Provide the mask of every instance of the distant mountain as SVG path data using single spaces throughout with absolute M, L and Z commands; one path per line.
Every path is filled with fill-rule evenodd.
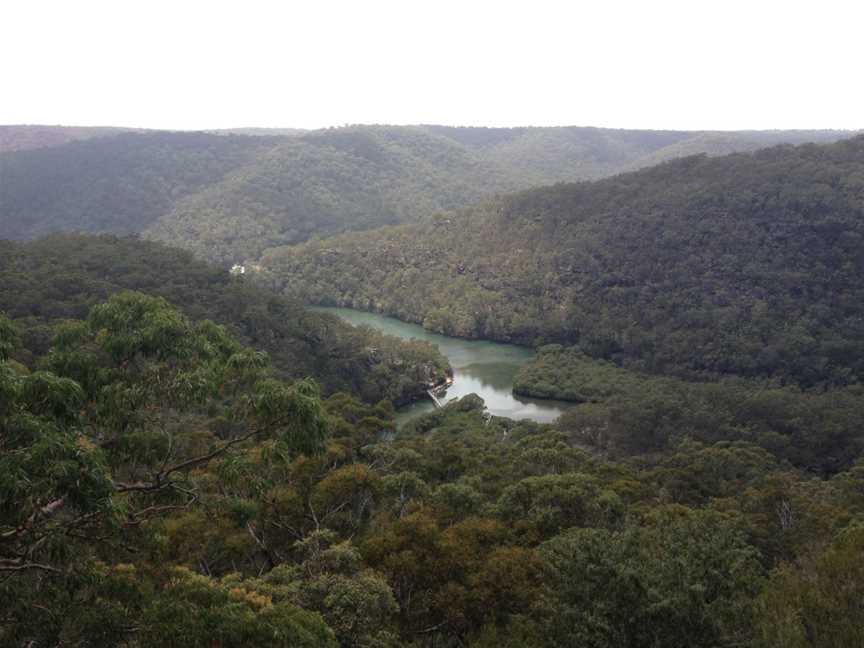
M 295 136 L 308 133 L 309 129 L 287 128 L 273 128 L 251 127 L 216 129 L 205 131 L 205 132 L 222 135 L 273 136 Z
M 753 149 L 779 141 L 833 140 L 851 135 L 832 131 L 744 133 L 691 133 L 667 131 L 631 131 L 573 127 L 496 129 L 425 126 L 355 126 L 306 132 L 287 129 L 238 129 L 215 133 L 131 132 L 95 137 L 106 133 L 83 129 L 49 130 L 53 137 L 89 137 L 61 145 L 0 153 L 0 237 L 22 239 L 60 230 L 124 234 L 138 233 L 190 249 L 200 257 L 225 264 L 259 257 L 267 248 L 301 243 L 309 239 L 392 224 L 417 221 L 436 212 L 463 207 L 494 195 L 559 181 L 601 177 L 695 151 L 711 153 Z
M 864 137 L 828 145 L 785 146 L 721 157 L 689 157 L 601 181 L 559 185 L 527 191 L 413 224 L 347 235 L 267 252 L 261 264 L 277 287 L 312 301 L 382 312 L 449 334 L 523 342 L 559 341 L 578 344 L 582 351 L 645 371 L 701 378 L 735 375 L 771 378 L 808 387 L 864 381 Z
M 35 237 L 55 231 L 70 230 L 123 234 L 141 232 L 170 211 L 178 201 L 217 182 L 232 170 L 254 159 L 255 153 L 273 146 L 273 139 L 185 133 L 153 132 L 149 133 L 129 133 L 74 142 L 61 146 L 0 155 L 0 237 L 18 239 Z
M 725 132 L 719 131 L 665 131 L 610 129 L 586 127 L 482 128 L 470 127 L 422 126 L 423 130 L 455 141 L 475 151 L 482 158 L 539 180 L 533 184 L 596 179 L 653 165 L 673 158 L 702 153 L 717 155 L 753 150 L 779 144 L 826 143 L 852 136 L 851 132 L 826 130 L 754 131 Z
M 168 213 L 143 231 L 145 235 L 169 242 L 178 242 L 201 256 L 225 262 L 258 257 L 267 247 L 303 242 L 315 236 L 324 237 L 348 230 L 367 229 L 387 224 L 416 221 L 422 216 L 476 202 L 489 194 L 521 186 L 515 174 L 490 163 L 482 163 L 460 145 L 410 128 L 366 128 L 359 130 L 332 129 L 280 140 L 265 151 L 259 151 L 250 162 L 231 171 L 217 182 L 177 202 Z
M 33 125 L 0 125 L 0 153 L 35 149 L 61 145 L 69 142 L 111 135 L 130 130 L 121 128 L 107 127 L 80 127 Z

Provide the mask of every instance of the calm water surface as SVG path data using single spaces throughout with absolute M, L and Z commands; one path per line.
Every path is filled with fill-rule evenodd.
M 514 376 L 520 365 L 534 357 L 534 351 L 526 347 L 480 340 L 468 340 L 436 334 L 425 330 L 418 325 L 406 323 L 393 318 L 346 308 L 317 307 L 313 310 L 333 313 L 354 325 L 366 325 L 391 335 L 405 339 L 418 339 L 436 344 L 443 355 L 447 357 L 454 371 L 454 383 L 446 392 L 438 397 L 443 401 L 473 393 L 483 398 L 489 411 L 494 415 L 518 419 L 528 419 L 540 422 L 552 422 L 566 409 L 574 405 L 560 401 L 515 397 L 512 392 Z M 435 408 L 431 400 L 422 400 L 402 408 L 397 412 L 397 425 Z

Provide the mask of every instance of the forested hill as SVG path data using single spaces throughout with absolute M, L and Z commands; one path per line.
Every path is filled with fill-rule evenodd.
M 107 127 L 85 127 L 63 126 L 29 125 L 0 125 L 0 152 L 19 151 L 56 146 L 75 141 L 116 134 L 130 129 Z
M 415 342 L 404 342 L 367 329 L 352 328 L 334 316 L 306 311 L 302 304 L 278 296 L 241 278 L 231 277 L 227 271 L 195 259 L 188 252 L 131 237 L 64 234 L 24 243 L 0 241 L 0 310 L 25 332 L 17 359 L 27 365 L 47 351 L 58 326 L 66 320 L 84 320 L 92 307 L 119 292 L 131 290 L 166 299 L 194 320 L 208 319 L 223 325 L 242 343 L 269 354 L 278 376 L 288 379 L 315 377 L 326 394 L 347 390 L 371 403 L 386 399 L 399 404 L 424 395 L 429 384 L 444 381 L 447 362 L 430 344 Z
M 130 132 L 95 138 L 100 132 L 44 128 L 41 148 L 0 153 L 0 238 L 28 238 L 59 230 L 124 234 L 133 232 L 191 249 L 200 257 L 222 263 L 255 258 L 269 247 L 301 243 L 311 238 L 417 220 L 438 211 L 459 208 L 496 194 L 560 181 L 601 177 L 692 152 L 724 153 L 733 150 L 749 150 L 773 143 L 839 139 L 850 134 L 837 131 L 789 131 L 728 133 L 637 131 L 571 127 L 498 129 L 485 128 L 358 126 L 307 132 L 282 129 L 243 129 L 221 133 Z M 21 148 L 29 133 L 20 127 L 5 127 Z M 90 139 L 48 146 L 79 135 Z
M 664 131 L 574 127 L 490 128 L 434 126 L 422 126 L 425 131 L 456 141 L 472 149 L 482 158 L 515 170 L 524 176 L 542 179 L 534 185 L 597 179 L 653 165 L 671 159 L 701 153 L 716 155 L 755 150 L 779 144 L 826 143 L 852 136 L 849 132 L 824 130 L 750 131 L 729 132 L 715 131 Z
M 266 138 L 222 137 L 214 135 L 157 132 L 153 133 L 131 133 L 73 142 L 60 146 L 0 155 L 0 238 L 28 238 L 62 230 L 71 230 L 122 234 L 142 232 L 170 211 L 179 200 L 217 182 L 230 171 L 252 160 L 256 152 L 272 147 L 274 140 Z
M 637 389 L 631 398 L 609 401 L 600 411 L 578 408 L 556 426 L 484 416 L 481 400 L 473 394 L 417 420 L 395 435 L 392 406 L 364 404 L 344 393 L 322 400 L 313 382 L 276 380 L 266 359 L 214 323 L 188 318 L 161 298 L 125 291 L 91 306 L 85 319 L 65 322 L 30 370 L 15 359 L 31 325 L 0 320 L 0 646 L 246 648 L 570 648 L 719 647 L 762 648 L 860 648 L 864 639 L 861 604 L 864 575 L 864 465 L 841 463 L 822 479 L 792 466 L 783 455 L 834 448 L 860 455 L 861 398 L 846 398 L 835 408 L 828 393 L 796 403 L 782 394 L 757 393 L 744 400 L 743 425 L 703 425 L 711 413 L 681 391 Z M 625 459 L 591 457 L 572 443 L 598 427 L 603 437 L 633 439 L 656 448 L 671 433 L 666 451 Z M 657 403 L 665 394 L 680 418 L 665 422 Z M 746 435 L 772 448 L 734 439 Z
M 727 380 L 706 384 L 644 374 L 587 357 L 585 351 L 640 368 L 699 376 L 733 372 L 823 387 L 859 380 L 861 374 L 864 165 L 864 138 L 829 146 L 788 147 L 722 158 L 689 158 L 605 181 L 532 190 L 424 220 L 272 251 L 267 270 L 284 289 L 423 319 L 427 326 L 463 334 L 530 340 L 559 337 L 577 344 L 544 346 L 515 379 L 519 392 L 579 401 L 550 426 L 489 415 L 477 394 L 466 395 L 396 429 L 393 404 L 444 377 L 447 364 L 433 346 L 356 329 L 181 250 L 134 236 L 59 233 L 27 242 L 0 239 L 0 645 L 222 648 L 657 648 L 860 648 L 864 643 L 864 488 L 863 385 L 805 391 L 764 380 Z M 104 207 L 105 223 L 163 222 L 153 204 L 173 206 L 208 195 L 215 215 L 239 172 L 226 159 L 251 170 L 259 157 L 295 150 L 282 138 L 183 135 L 179 154 L 169 133 L 117 137 L 112 173 L 108 159 L 69 157 L 60 145 L 16 160 L 60 159 L 54 178 L 89 177 L 76 194 L 79 206 Z M 368 141 L 336 131 L 301 145 L 386 168 Z M 118 142 L 149 142 L 146 163 L 124 154 Z M 50 183 L 32 199 L 46 209 L 59 199 Z
M 380 229 L 271 251 L 261 262 L 279 289 L 298 292 L 308 300 L 383 312 L 449 334 L 533 343 L 544 340 L 575 343 L 592 356 L 606 358 L 645 371 L 708 379 L 727 374 L 773 378 L 806 386 L 853 383 L 864 379 L 864 136 L 831 145 L 788 146 L 715 158 L 691 157 L 593 183 L 564 184 L 524 192 L 411 225 Z
M 490 194 L 527 185 L 516 174 L 493 163 L 485 163 L 459 144 L 409 128 L 334 129 L 281 139 L 276 145 L 258 154 L 252 162 L 232 171 L 216 183 L 175 204 L 171 212 L 145 231 L 147 236 L 181 244 L 203 257 L 224 261 L 257 257 L 267 247 L 303 242 L 314 236 L 323 237 L 344 231 L 367 229 L 387 224 L 416 221 L 423 216 L 473 203 Z

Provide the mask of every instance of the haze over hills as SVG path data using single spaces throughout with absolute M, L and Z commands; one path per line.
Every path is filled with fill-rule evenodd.
M 106 127 L 46 126 L 42 125 L 0 125 L 0 153 L 12 151 L 28 150 L 61 145 L 70 142 L 115 134 L 133 129 Z
M 272 145 L 266 139 L 233 137 L 197 134 L 151 133 L 129 133 L 106 138 L 95 138 L 55 147 L 0 155 L 0 211 L 3 237 L 19 239 L 37 236 L 55 231 L 103 232 L 121 234 L 144 231 L 161 216 L 168 212 L 178 200 L 215 182 L 232 169 L 252 159 L 254 151 Z
M 11 2 L 2 3 L 0 125 L 0 648 L 864 648 L 864 84 L 859 83 L 864 2 L 639 1 L 237 2 Z
M 864 136 L 827 144 L 761 146 L 782 138 L 843 139 L 844 133 L 697 134 L 569 129 L 467 129 L 381 126 L 294 133 L 124 133 L 0 155 L 0 235 L 37 239 L 0 244 L 0 645 L 376 648 L 860 648 L 864 643 L 864 434 Z M 487 395 L 486 379 L 500 391 L 567 400 L 552 423 L 503 417 L 477 393 L 445 401 L 450 376 Z M 395 315 L 437 331 L 484 341 L 445 340 L 439 348 L 403 333 L 399 339 L 306 307 L 310 303 L 337 304 Z M 432 411 L 397 425 L 396 406 L 430 395 Z M 224 265 L 245 258 L 257 259 L 245 274 Z M 131 235 L 55 233 L 65 229 L 100 230 Z M 521 350 L 495 339 L 540 347 Z M 726 156 L 679 156 L 705 150 Z
M 702 153 L 716 155 L 753 150 L 783 143 L 829 142 L 853 136 L 853 132 L 808 130 L 788 131 L 689 131 L 635 130 L 581 127 L 476 128 L 439 126 L 421 126 L 424 130 L 453 140 L 476 151 L 483 159 L 502 164 L 529 178 L 535 177 L 534 185 L 595 179 L 656 164 L 669 159 Z
M 591 183 L 564 184 L 527 191 L 415 223 L 271 250 L 261 260 L 276 286 L 309 300 L 382 312 L 452 335 L 523 342 L 560 341 L 578 344 L 588 353 L 647 371 L 704 379 L 730 375 L 773 378 L 806 386 L 854 383 L 864 378 L 864 136 L 828 145 L 785 146 L 715 158 L 696 156 Z
M 435 212 L 462 207 L 492 195 L 559 181 L 598 178 L 692 152 L 723 153 L 733 150 L 750 150 L 777 142 L 830 141 L 852 135 L 842 131 L 784 131 L 727 133 L 617 130 L 573 127 L 496 129 L 434 126 L 359 126 L 306 132 L 287 129 L 238 129 L 221 134 L 168 132 L 119 133 L 107 138 L 101 130 L 57 129 L 56 138 L 90 137 L 84 141 L 0 154 L 0 237 L 27 238 L 57 230 L 138 234 L 190 249 L 202 258 L 225 263 L 257 258 L 265 249 L 349 231 L 418 220 Z M 26 147 L 31 127 L 7 127 L 9 141 L 19 128 L 19 140 L 9 146 Z

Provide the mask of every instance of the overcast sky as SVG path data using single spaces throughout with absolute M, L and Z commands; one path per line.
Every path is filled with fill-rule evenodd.
M 500 126 L 531 125 L 586 125 L 629 128 L 719 129 L 772 128 L 864 128 L 864 1 L 735 0 L 643 1 L 590 0 L 546 1 L 353 0 L 196 2 L 191 0 L 2 0 L 0 7 L 0 124 L 26 123 L 127 126 L 182 129 L 252 126 L 310 128 L 351 123 L 429 123 Z

